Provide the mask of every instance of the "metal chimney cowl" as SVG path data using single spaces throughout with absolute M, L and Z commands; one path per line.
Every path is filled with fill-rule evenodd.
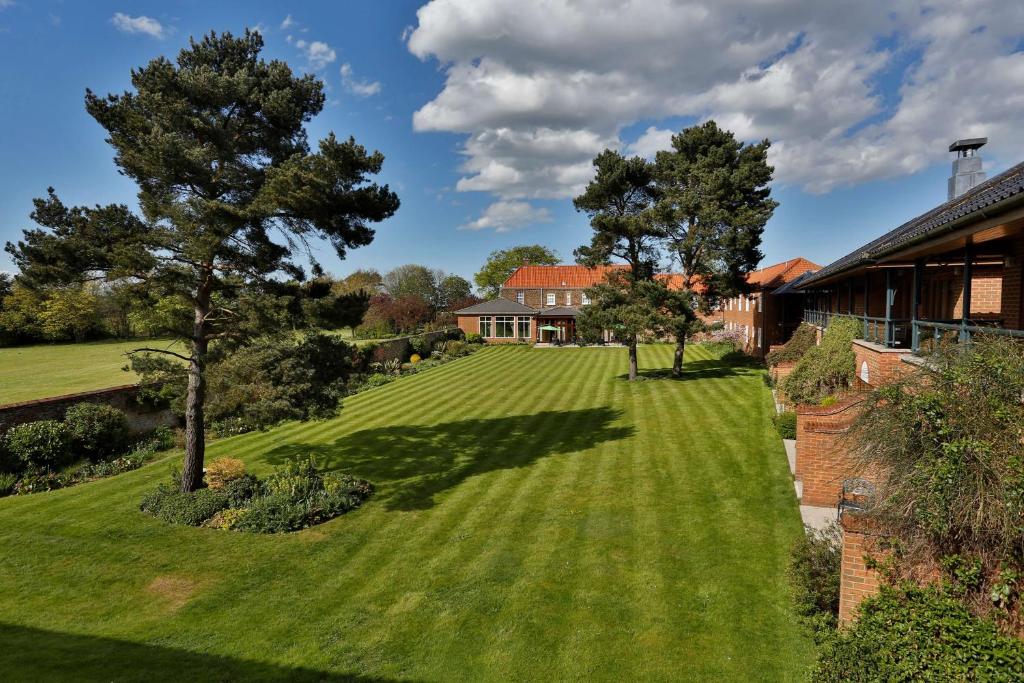
M 958 197 L 985 180 L 986 175 L 982 168 L 982 160 L 977 150 L 987 143 L 987 138 L 973 138 L 958 140 L 949 145 L 949 151 L 957 154 L 952 165 L 952 175 L 948 180 L 948 201 Z

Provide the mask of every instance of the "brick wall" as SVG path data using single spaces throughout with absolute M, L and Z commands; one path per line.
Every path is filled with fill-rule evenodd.
M 411 352 L 411 340 L 418 337 L 428 338 L 433 344 L 454 336 L 455 328 L 447 328 L 431 332 L 385 340 L 377 343 L 373 353 L 373 362 L 382 362 L 394 359 L 406 361 Z M 462 329 L 460 316 L 459 329 Z
M 901 358 L 908 353 L 908 349 L 890 349 L 874 343 L 858 339 L 853 342 L 852 347 L 855 357 L 855 365 L 856 381 L 858 386 L 878 387 L 898 378 L 901 374 L 909 370 L 910 366 L 902 362 Z
M 34 421 L 51 419 L 62 420 L 67 410 L 77 403 L 86 402 L 109 405 L 124 412 L 128 420 L 130 430 L 132 434 L 140 434 L 149 432 L 160 426 L 177 426 L 180 421 L 168 408 L 155 408 L 149 405 L 141 404 L 136 400 L 138 389 L 138 385 L 124 385 L 95 391 L 85 392 L 5 405 L 0 405 L 0 433 L 15 425 Z
M 526 288 L 522 289 L 508 288 L 501 288 L 499 297 L 518 302 L 517 294 L 523 292 L 523 305 L 538 309 L 550 306 L 547 302 L 549 293 L 555 295 L 555 306 L 569 306 L 578 307 L 583 305 L 583 299 L 584 289 L 574 288 Z
M 863 396 L 855 392 L 844 397 L 831 407 L 797 405 L 796 479 L 802 482 L 802 505 L 827 507 L 837 505 L 841 495 L 843 480 L 855 476 L 847 436 L 850 427 L 858 415 Z
M 1004 253 L 1010 257 L 1010 263 L 1004 268 L 1001 292 L 1000 310 L 1006 327 L 1017 329 L 1024 328 L 1024 310 L 1022 310 L 1022 276 L 1024 276 L 1024 234 L 1009 241 Z
M 743 349 L 746 353 L 759 357 L 764 355 L 769 341 L 764 339 L 764 308 L 770 298 L 765 296 L 764 292 L 753 292 L 749 296 L 741 295 L 722 301 L 721 320 L 725 323 L 726 329 L 738 330 L 742 334 L 746 333 L 746 342 Z M 762 337 L 759 341 L 757 329 L 762 329 Z M 741 337 L 742 344 L 745 337 Z
M 782 389 L 783 380 L 791 374 L 798 361 L 781 362 L 771 368 L 771 373 L 774 383 L 776 391 L 776 398 L 779 403 L 785 406 L 789 409 L 788 403 L 788 399 Z M 780 347 L 776 345 L 773 350 Z
M 881 538 L 868 519 L 859 514 L 847 512 L 841 516 L 842 538 L 839 620 L 840 625 L 848 623 L 853 619 L 857 608 L 863 600 L 878 593 L 881 582 L 881 578 L 877 571 L 868 567 L 867 557 L 880 561 L 884 559 L 886 553 L 879 547 Z

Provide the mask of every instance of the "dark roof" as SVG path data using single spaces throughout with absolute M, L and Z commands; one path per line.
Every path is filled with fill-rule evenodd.
M 536 313 L 537 317 L 575 317 L 580 313 L 578 308 L 566 306 L 558 306 L 550 308 L 542 309 Z
M 456 315 L 490 315 L 495 314 L 499 315 L 510 314 L 535 314 L 537 310 L 512 300 L 503 298 L 499 298 L 483 302 L 455 311 Z
M 797 294 L 802 283 L 813 275 L 817 271 L 811 270 L 807 270 L 795 278 L 784 284 L 770 293 L 776 295 Z
M 1018 195 L 1024 200 L 1024 163 L 1021 163 L 977 186 L 957 197 L 909 221 L 821 269 L 800 283 L 802 287 L 873 261 L 899 249 L 932 236 L 960 220 L 981 212 L 989 206 Z

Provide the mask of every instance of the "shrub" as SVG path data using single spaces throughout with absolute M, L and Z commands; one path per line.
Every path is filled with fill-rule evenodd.
M 448 340 L 442 347 L 442 351 L 443 355 L 449 358 L 457 358 L 466 355 L 470 352 L 468 345 L 468 342 L 464 342 L 459 340 Z
M 790 400 L 798 404 L 816 404 L 827 396 L 839 393 L 849 387 L 855 377 L 855 358 L 851 345 L 860 330 L 860 324 L 852 318 L 836 316 L 832 318 L 820 345 L 810 348 L 802 357 L 788 377 L 783 382 L 782 389 Z
M 39 470 L 31 469 L 24 473 L 14 487 L 14 493 L 17 495 L 23 495 L 54 490 L 62 488 L 66 485 L 67 480 L 56 473 L 46 470 Z
M 110 406 L 85 402 L 81 402 L 68 409 L 64 419 L 64 423 L 70 446 L 74 455 L 84 457 L 91 462 L 97 462 L 112 455 L 123 453 L 127 447 L 129 427 L 125 413 Z
M 793 546 L 790 553 L 789 576 L 794 588 L 798 610 L 802 615 L 820 623 L 835 625 L 839 607 L 842 542 L 841 530 L 836 522 L 821 530 L 817 530 L 807 527 L 806 532 Z
M 795 412 L 788 411 L 773 416 L 773 420 L 777 433 L 784 439 L 795 439 L 797 428 L 797 416 Z
M 429 356 L 433 348 L 434 344 L 430 337 L 424 335 L 420 335 L 409 338 L 409 346 L 411 354 L 421 358 Z
M 229 482 L 242 477 L 245 473 L 245 464 L 241 461 L 237 459 L 226 457 L 221 457 L 210 462 L 206 469 L 205 476 L 205 480 L 209 488 L 216 490 L 222 489 Z
M 252 474 L 245 474 L 227 482 L 221 490 L 221 492 L 227 499 L 231 508 L 240 508 L 245 507 L 249 500 L 261 494 L 263 490 L 261 482 Z
M 203 526 L 223 530 L 229 530 L 237 528 L 240 521 L 248 511 L 244 509 L 236 508 L 228 508 L 218 512 L 205 522 Z
M 10 473 L 0 473 L 0 497 L 8 496 L 14 492 L 18 479 L 17 475 Z
M 150 435 L 150 441 L 154 451 L 160 451 L 172 448 L 177 445 L 177 436 L 176 431 L 166 426 L 159 426 Z
M 918 680 L 941 681 L 1019 681 L 1024 679 L 1024 643 L 1014 638 L 1002 635 L 992 623 L 973 615 L 956 599 L 935 587 L 905 586 L 901 588 L 883 587 L 879 596 L 863 601 L 858 618 L 851 626 L 835 632 L 824 644 L 812 679 L 817 683 L 860 681 L 903 681 Z
M 181 492 L 171 485 L 161 484 L 158 488 L 146 495 L 140 505 L 140 509 L 168 523 L 195 526 L 199 526 L 228 506 L 228 499 L 216 491 L 206 488 L 188 493 Z
M 480 334 L 476 333 L 467 333 L 465 336 L 465 342 L 468 344 L 484 344 L 484 339 Z
M 817 332 L 814 327 L 802 322 L 785 345 L 768 353 L 766 357 L 766 362 L 769 366 L 774 367 L 781 363 L 799 361 L 807 351 L 816 346 L 817 338 Z
M 414 353 L 410 357 L 409 362 L 414 365 L 420 363 L 422 359 L 420 355 Z
M 17 425 L 9 429 L 4 438 L 5 449 L 21 463 L 22 467 L 43 470 L 55 470 L 69 463 L 71 453 L 66 430 L 63 424 L 54 420 L 43 420 Z

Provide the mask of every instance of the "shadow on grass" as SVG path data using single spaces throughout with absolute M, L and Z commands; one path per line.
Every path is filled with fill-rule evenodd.
M 0 669 L 4 680 L 47 681 L 269 681 L 383 682 L 391 679 L 353 674 L 338 674 L 305 668 L 281 666 L 217 655 L 202 654 L 164 646 L 135 643 L 108 638 L 70 634 L 0 623 Z
M 746 374 L 746 371 L 760 367 L 760 362 L 741 352 L 732 352 L 716 359 L 707 359 L 688 361 L 684 363 L 682 375 L 678 377 L 673 376 L 670 368 L 641 369 L 638 373 L 638 377 L 649 380 L 661 380 L 684 381 L 709 378 L 722 378 Z M 617 375 L 617 379 L 628 379 L 628 374 Z
M 542 458 L 584 451 L 602 443 L 629 438 L 635 431 L 633 427 L 612 425 L 621 415 L 620 411 L 601 407 L 581 410 L 554 411 L 487 419 L 472 419 L 427 426 L 397 425 L 357 431 L 328 444 L 288 444 L 270 451 L 266 457 L 271 464 L 279 465 L 294 457 L 312 454 L 321 468 L 342 471 L 371 480 L 378 488 L 377 496 L 391 510 L 418 510 L 433 507 L 435 495 L 456 486 L 469 477 L 488 472 L 527 466 Z

